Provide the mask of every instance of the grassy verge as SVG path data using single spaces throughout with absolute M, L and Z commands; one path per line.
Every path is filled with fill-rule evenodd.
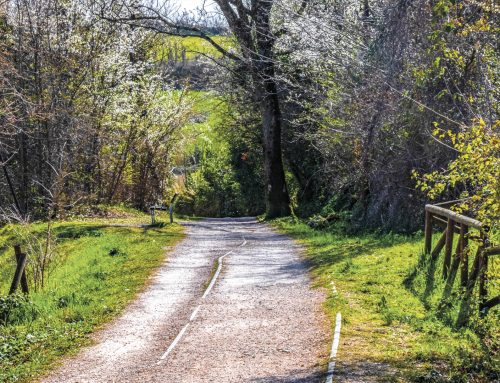
M 343 316 L 342 335 L 338 358 L 339 362 L 338 377 L 342 382 L 342 375 L 353 376 L 357 373 L 369 376 L 367 381 L 394 382 L 412 381 L 419 382 L 491 382 L 499 378 L 498 357 L 499 310 L 492 312 L 480 324 L 477 318 L 471 328 L 456 329 L 450 321 L 436 315 L 433 303 L 442 286 L 437 283 L 432 292 L 423 291 L 425 275 L 421 272 L 423 243 L 422 236 L 409 237 L 394 235 L 353 237 L 313 230 L 305 224 L 290 219 L 274 220 L 273 225 L 305 245 L 307 258 L 311 264 L 312 273 L 317 284 L 329 290 L 325 307 L 332 320 L 339 310 Z
M 26 381 L 45 372 L 62 356 L 73 352 L 81 346 L 89 343 L 88 334 L 121 312 L 127 304 L 142 289 L 148 277 L 164 260 L 165 248 L 173 245 L 183 237 L 180 225 L 160 225 L 156 227 L 135 227 L 139 223 L 148 222 L 148 216 L 136 213 L 126 217 L 75 220 L 53 223 L 53 233 L 57 241 L 56 254 L 51 269 L 50 277 L 42 290 L 33 291 L 27 299 L 20 297 L 6 299 L 14 267 L 11 246 L 16 240 L 20 228 L 13 225 L 0 228 L 0 382 Z M 47 227 L 43 222 L 30 225 L 31 234 L 42 235 Z M 129 224 L 135 226 L 113 226 Z

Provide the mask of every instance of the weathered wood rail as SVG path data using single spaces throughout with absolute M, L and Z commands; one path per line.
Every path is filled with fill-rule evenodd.
M 462 289 L 462 300 L 457 325 L 462 326 L 467 323 L 475 286 L 479 283 L 479 309 L 482 316 L 491 308 L 500 303 L 500 295 L 488 300 L 488 258 L 500 254 L 500 247 L 493 247 L 488 236 L 489 228 L 476 219 L 457 213 L 449 209 L 456 201 L 451 201 L 441 204 L 425 206 L 425 253 L 430 254 L 432 263 L 436 261 L 444 247 L 444 253 L 442 273 L 442 278 L 446 281 L 442 299 L 443 303 L 450 297 L 459 269 L 460 271 L 460 285 Z M 442 227 L 444 230 L 433 250 L 432 243 L 433 229 L 435 225 Z M 470 250 L 469 241 L 477 242 L 477 250 L 471 268 L 469 264 L 469 256 Z M 459 235 L 454 252 L 453 250 L 455 233 Z

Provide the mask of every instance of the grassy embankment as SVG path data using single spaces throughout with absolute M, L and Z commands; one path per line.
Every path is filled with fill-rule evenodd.
M 14 302 L 5 298 L 9 288 L 14 269 L 12 245 L 22 236 L 32 238 L 45 236 L 46 223 L 34 223 L 27 229 L 14 224 L 0 228 L 0 332 L 0 382 L 26 381 L 43 373 L 56 363 L 59 357 L 72 353 L 80 347 L 89 343 L 89 334 L 119 314 L 144 286 L 149 276 L 164 261 L 166 248 L 178 242 L 183 236 L 181 226 L 174 224 L 155 227 L 133 227 L 132 225 L 149 223 L 149 215 L 120 209 L 115 218 L 81 219 L 53 223 L 53 231 L 56 242 L 56 254 L 49 280 L 44 288 L 30 294 L 27 300 L 18 299 Z M 113 226 L 118 224 L 125 224 L 131 226 Z
M 317 284 L 327 289 L 328 297 L 325 305 L 328 315 L 334 320 L 336 313 L 341 312 L 343 316 L 342 334 L 338 358 L 338 374 L 352 375 L 357 373 L 373 375 L 373 381 L 390 382 L 413 381 L 422 382 L 492 382 L 499 378 L 498 340 L 500 309 L 492 310 L 484 321 L 474 317 L 470 328 L 455 329 L 456 306 L 447 314 L 437 316 L 436 311 L 443 287 L 440 277 L 441 270 L 437 268 L 434 288 L 426 291 L 429 282 L 426 263 L 422 259 L 423 247 L 422 234 L 411 237 L 393 235 L 352 237 L 337 233 L 314 230 L 305 224 L 289 219 L 274 221 L 274 225 L 306 246 L 306 258 L 310 261 L 312 273 Z M 490 275 L 491 287 L 498 290 L 498 260 L 490 269 L 496 275 Z

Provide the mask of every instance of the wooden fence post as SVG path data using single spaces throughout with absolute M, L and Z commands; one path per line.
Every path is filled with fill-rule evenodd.
M 430 254 L 432 249 L 432 214 L 428 211 L 426 209 L 425 216 L 425 252 L 426 254 Z
M 453 248 L 453 242 L 454 228 L 455 222 L 450 218 L 448 218 L 446 230 L 445 254 L 443 266 L 443 279 L 447 279 L 448 274 L 451 264 L 451 260 Z
M 9 291 L 9 295 L 14 294 L 20 282 L 21 282 L 21 286 L 24 293 L 28 293 L 28 286 L 26 277 L 25 272 L 25 268 L 27 261 L 27 255 L 21 252 L 20 245 L 15 247 L 16 258 L 17 264 L 13 280 Z
M 431 254 L 432 260 L 435 261 L 438 257 L 441 251 L 445 244 L 446 238 L 446 231 L 444 231 L 434 249 Z
M 457 326 L 460 327 L 464 326 L 468 322 L 469 316 L 470 306 L 472 294 L 482 266 L 482 258 L 484 249 L 483 245 L 480 245 L 477 250 L 473 263 L 472 268 L 468 277 L 468 281 L 467 286 L 465 293 L 462 297 L 462 301 L 459 312 L 457 322 Z
M 23 293 L 28 294 L 29 290 L 27 278 L 25 268 L 22 273 L 20 282 Z M 22 253 L 20 245 L 15 245 L 14 247 L 16 259 L 16 262 L 19 263 L 21 258 L 20 258 Z
M 482 292 L 484 295 L 481 300 L 480 305 L 480 313 L 484 315 L 487 314 L 488 310 L 495 306 L 500 304 L 500 294 L 488 300 L 486 294 L 487 293 L 486 288 L 487 281 L 487 274 L 484 282 L 485 284 Z M 488 261 L 488 257 L 498 255 L 500 255 L 500 247 L 490 247 L 484 251 L 484 256 L 486 260 L 485 266 L 487 267 Z M 485 268 L 485 274 L 487 271 Z M 481 290 L 480 293 L 481 295 Z
M 468 239 L 468 227 L 464 224 L 460 224 L 460 253 L 462 265 L 461 268 L 461 286 L 465 288 L 468 283 L 469 256 Z
M 488 254 L 485 252 L 483 252 L 481 261 L 481 265 L 479 277 L 479 306 L 480 314 L 484 316 L 483 306 L 487 300 L 487 282 L 488 274 L 487 276 L 488 266 Z
M 443 302 L 450 296 L 456 276 L 461 260 L 461 248 L 462 244 L 461 240 L 462 238 L 460 237 L 456 247 L 455 255 L 448 271 L 448 275 L 446 281 L 445 287 L 443 292 L 442 299 Z

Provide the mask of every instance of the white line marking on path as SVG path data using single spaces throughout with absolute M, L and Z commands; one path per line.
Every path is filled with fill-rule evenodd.
M 225 257 L 234 252 L 233 249 L 222 256 L 218 258 L 218 266 L 216 272 L 212 278 L 210 283 L 203 295 L 201 299 L 205 299 L 213 287 L 222 269 L 222 261 Z M 157 364 L 158 365 L 172 352 L 183 336 L 189 326 L 190 323 L 187 323 L 181 330 L 176 337 L 172 343 L 161 357 Z M 193 312 L 190 317 L 189 322 L 193 322 L 195 319 L 202 305 L 198 305 Z M 241 247 L 245 246 L 247 242 L 243 236 L 243 242 L 236 247 Z
M 223 263 L 223 259 L 230 254 L 232 254 L 234 250 L 231 250 L 222 256 L 218 258 L 218 266 L 216 272 L 213 277 L 208 287 L 204 293 L 201 299 L 205 299 L 208 294 L 209 294 L 215 283 L 222 269 Z M 243 242 L 237 247 L 243 247 L 247 242 L 245 238 L 243 236 Z
M 189 323 L 183 327 L 177 336 L 172 343 L 168 348 L 164 354 L 162 355 L 160 359 L 163 360 L 171 353 L 184 334 L 187 329 L 189 325 Z M 160 363 L 159 361 L 158 364 Z
M 193 312 L 189 320 L 192 322 L 193 321 L 194 321 L 200 308 L 201 308 L 201 304 L 200 306 L 199 304 Z
M 229 252 L 218 258 L 218 266 L 216 271 L 209 285 L 205 291 L 202 297 L 202 299 L 205 299 L 213 287 L 221 271 L 222 267 L 222 260 L 228 255 L 232 253 L 233 253 L 233 251 L 229 251 Z
M 330 356 L 330 360 L 328 365 L 328 369 L 326 383 L 332 383 L 333 379 L 333 376 L 335 368 L 335 361 L 339 344 L 340 339 L 341 321 L 342 319 L 340 311 L 336 316 L 336 323 L 334 333 L 334 337 Z

